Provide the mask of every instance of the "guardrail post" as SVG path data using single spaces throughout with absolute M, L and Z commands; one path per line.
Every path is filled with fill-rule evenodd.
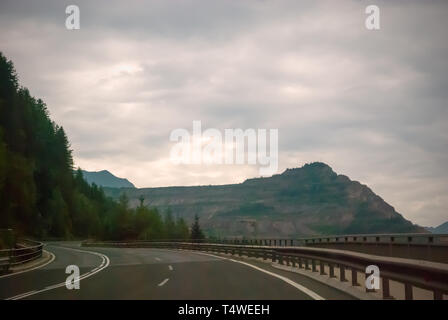
M 434 300 L 443 300 L 443 292 L 439 290 L 434 290 L 433 294 L 434 298 Z
M 310 260 L 312 261 L 312 272 L 317 272 L 316 263 L 315 259 Z
M 263 251 L 263 260 L 267 260 L 267 252 L 265 251 Z
M 302 258 L 300 257 L 298 257 L 298 266 L 301 270 L 302 266 Z
M 339 265 L 340 273 L 340 281 L 343 282 L 347 281 L 346 277 L 345 276 L 345 266 L 341 265 Z
M 413 294 L 412 285 L 408 283 L 405 283 L 405 299 L 408 300 L 413 300 Z
M 290 266 L 290 257 L 289 256 L 285 256 L 286 265 L 289 266 Z
M 272 262 L 276 262 L 276 253 L 274 252 L 272 252 Z
M 325 270 L 324 263 L 321 259 L 320 264 L 320 275 L 326 275 Z
M 351 278 L 352 286 L 359 286 L 359 284 L 357 280 L 357 269 L 356 271 L 353 267 L 351 270 Z
M 336 277 L 334 273 L 334 266 L 333 264 L 329 264 L 329 274 L 330 278 L 334 278 Z
M 13 257 L 13 252 L 14 248 L 12 248 L 8 253 L 8 265 L 6 266 L 6 270 L 4 271 L 8 271 L 10 268 L 12 263 Z
M 294 267 L 295 269 L 296 265 L 296 258 L 294 257 L 291 258 L 292 267 Z
M 382 295 L 383 299 L 390 299 L 393 297 L 390 294 L 389 279 L 386 277 L 382 277 Z
M 283 261 L 283 256 L 280 254 L 278 259 L 279 263 L 279 264 L 283 265 L 284 264 Z
M 305 270 L 310 270 L 309 266 L 309 262 L 307 258 L 304 259 L 305 265 Z

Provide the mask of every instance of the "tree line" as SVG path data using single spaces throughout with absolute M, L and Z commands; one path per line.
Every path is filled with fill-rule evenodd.
M 137 208 L 131 209 L 126 195 L 122 195 L 118 201 L 106 197 L 101 187 L 86 182 L 80 169 L 74 170 L 72 151 L 67 137 L 63 128 L 50 119 L 49 112 L 44 102 L 31 96 L 28 89 L 19 86 L 18 78 L 12 62 L 0 52 L 0 228 L 12 228 L 19 234 L 42 238 L 66 238 L 83 237 L 118 240 L 123 239 L 204 239 L 197 216 L 190 229 L 182 217 L 173 217 L 170 211 L 162 213 L 155 208 L 148 208 L 141 203 Z

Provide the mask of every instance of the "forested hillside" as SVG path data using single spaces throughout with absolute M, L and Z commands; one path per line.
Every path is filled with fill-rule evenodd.
M 103 190 L 94 184 L 90 185 L 84 180 L 81 170 L 74 171 L 72 153 L 68 139 L 63 128 L 50 119 L 49 112 L 44 102 L 31 96 L 28 90 L 20 86 L 13 64 L 0 52 L 0 228 L 12 228 L 19 234 L 42 238 L 55 237 L 59 238 L 90 237 L 109 239 L 123 239 L 138 238 L 145 239 L 168 238 L 188 238 L 188 228 L 183 219 L 174 219 L 169 211 L 163 217 L 155 208 L 150 209 L 142 205 L 134 209 L 129 209 L 126 197 L 122 197 L 116 202 L 105 196 Z
M 190 222 L 196 214 L 202 218 L 203 226 L 209 235 L 240 237 L 291 237 L 326 234 L 341 234 L 427 232 L 422 228 L 407 220 L 367 186 L 336 173 L 327 164 L 315 162 L 299 168 L 288 169 L 282 173 L 271 177 L 250 179 L 242 183 L 229 185 L 151 188 L 137 189 L 133 188 L 119 189 L 105 188 L 106 194 L 117 198 L 125 193 L 129 198 L 131 207 L 137 206 L 139 197 L 143 196 L 160 209 L 169 208 Z
M 27 89 L 19 86 L 18 79 L 12 63 L 0 53 L 0 228 L 12 228 L 19 233 L 40 238 L 56 238 L 91 237 L 105 239 L 144 239 L 185 238 L 189 236 L 185 220 L 193 223 L 195 214 L 200 216 L 208 234 L 222 237 L 229 236 L 279 236 L 290 237 L 315 234 L 410 232 L 426 232 L 405 219 L 393 208 L 366 186 L 337 174 L 324 163 L 313 163 L 300 168 L 286 170 L 283 174 L 261 179 L 250 179 L 241 184 L 221 186 L 183 187 L 139 189 L 131 188 L 106 190 L 115 200 L 106 196 L 102 188 L 86 182 L 80 169 L 75 171 L 69 142 L 63 128 L 50 119 L 49 112 L 44 102 L 31 96 Z M 164 210 L 163 215 L 157 209 L 144 207 L 145 197 L 154 206 Z M 176 214 L 175 219 L 170 210 Z

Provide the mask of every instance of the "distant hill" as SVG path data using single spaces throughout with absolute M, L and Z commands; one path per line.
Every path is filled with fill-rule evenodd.
M 133 184 L 126 179 L 117 177 L 108 171 L 104 170 L 96 172 L 91 172 L 82 170 L 83 175 L 86 181 L 90 184 L 94 183 L 99 186 L 105 187 L 116 188 L 136 188 Z
M 426 228 L 429 232 L 437 234 L 448 234 L 448 221 L 436 227 L 428 227 Z
M 169 207 L 174 214 L 183 217 L 190 223 L 195 214 L 199 214 L 201 224 L 209 234 L 218 236 L 277 237 L 295 237 L 303 235 L 362 233 L 419 232 L 428 232 L 423 228 L 418 226 L 405 219 L 380 197 L 367 187 L 342 175 L 338 175 L 325 163 L 312 163 L 299 168 L 289 169 L 281 174 L 266 178 L 249 179 L 240 184 L 208 186 L 174 187 L 131 189 L 105 189 L 107 194 L 117 199 L 124 191 L 130 199 L 130 206 L 138 206 L 140 196 L 145 197 L 145 203 L 163 210 Z

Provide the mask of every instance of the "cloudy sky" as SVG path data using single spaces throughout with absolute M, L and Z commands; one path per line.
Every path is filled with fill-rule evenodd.
M 75 164 L 90 171 L 106 169 L 133 182 L 137 187 L 238 183 L 247 178 L 259 176 L 258 166 L 249 165 L 175 165 L 170 162 L 170 132 L 178 127 L 191 131 L 193 120 L 200 120 L 204 128 L 277 128 L 279 132 L 279 172 L 314 161 L 326 162 L 337 172 L 368 185 L 407 218 L 422 225 L 438 225 L 448 219 L 448 42 L 446 37 L 448 1 L 363 1 L 266 1 L 43 1 L 1 0 L 0 5 L 0 50 L 14 62 L 22 85 L 46 102 L 54 120 L 65 128 L 73 147 Z M 364 27 L 366 5 L 375 4 L 380 8 L 381 30 L 371 32 Z M 65 27 L 65 7 L 71 4 L 79 5 L 81 15 L 81 29 L 69 31 Z

